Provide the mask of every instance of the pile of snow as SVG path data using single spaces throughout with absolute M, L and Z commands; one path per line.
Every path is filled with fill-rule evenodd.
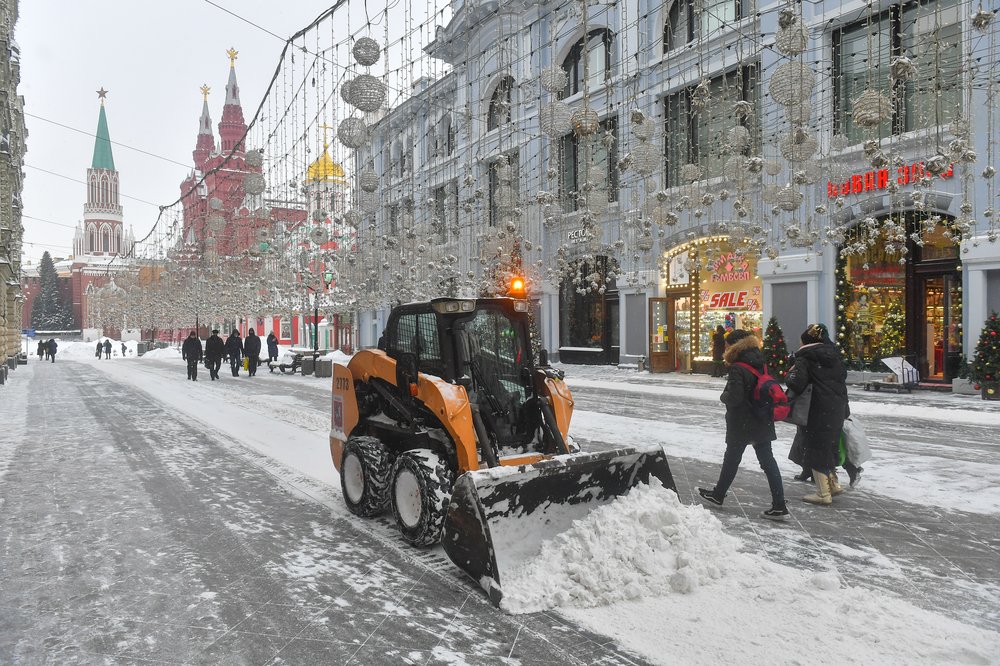
M 655 479 L 650 485 L 637 486 L 631 493 L 597 509 L 542 546 L 541 553 L 535 560 L 501 573 L 504 596 L 501 606 L 510 613 L 527 613 L 554 608 L 587 628 L 615 638 L 657 663 L 727 662 L 737 649 L 744 663 L 807 663 L 811 654 L 839 655 L 847 647 L 852 663 L 936 664 L 945 663 L 1000 664 L 1000 635 L 917 607 L 888 593 L 843 585 L 836 571 L 799 569 L 774 563 L 760 555 L 741 551 L 742 540 L 724 533 L 720 522 L 702 506 L 687 506 Z M 817 563 L 802 562 L 804 569 Z
M 349 362 L 352 356 L 347 354 L 338 349 L 330 352 L 323 357 L 329 359 L 336 363 L 345 365 Z
M 97 340 L 89 342 L 77 341 L 61 341 L 57 340 L 57 359 L 62 358 L 77 360 L 97 360 L 96 353 Z M 98 340 L 103 344 L 106 340 L 111 342 L 111 359 L 123 359 L 122 348 L 122 341 L 107 337 L 102 337 Z M 137 356 L 137 343 L 133 341 L 126 341 L 126 357 L 133 358 Z M 102 348 L 101 360 L 107 360 Z
M 180 359 L 182 356 L 181 349 L 174 347 L 165 347 L 163 348 L 158 348 L 147 351 L 142 358 L 147 359 Z
M 702 507 L 682 505 L 676 495 L 653 477 L 650 485 L 641 485 L 609 504 L 599 507 L 542 546 L 540 555 L 501 572 L 504 595 L 501 607 L 512 613 L 536 612 L 559 606 L 590 607 L 649 596 L 693 592 L 704 582 L 725 576 L 741 543 L 739 539 L 725 534 L 721 523 Z

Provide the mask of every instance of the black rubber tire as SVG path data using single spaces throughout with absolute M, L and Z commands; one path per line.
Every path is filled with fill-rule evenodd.
M 424 547 L 436 544 L 440 539 L 454 482 L 453 474 L 446 462 L 435 452 L 428 449 L 421 449 L 401 454 L 395 461 L 392 472 L 392 481 L 388 496 L 396 522 L 405 541 L 413 546 Z M 397 494 L 397 486 L 404 475 L 411 478 L 416 482 L 417 497 L 409 497 L 420 505 L 419 507 L 409 506 L 408 514 L 412 516 L 413 508 L 419 508 L 419 516 L 410 524 L 402 517 L 399 505 L 400 495 L 408 494 L 403 489 Z
M 383 444 L 375 437 L 360 436 L 349 438 L 345 444 L 340 467 L 341 486 L 345 504 L 353 514 L 363 517 L 376 516 L 385 512 L 388 502 L 388 484 L 392 467 L 389 455 Z M 359 465 L 362 478 L 362 488 L 358 497 L 353 499 L 344 472 L 350 468 L 349 457 L 355 459 Z

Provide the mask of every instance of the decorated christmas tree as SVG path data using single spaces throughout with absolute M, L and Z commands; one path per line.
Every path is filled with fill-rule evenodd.
M 784 381 L 789 370 L 789 355 L 783 333 L 776 318 L 772 316 L 767 325 L 763 342 L 763 350 L 765 365 L 771 374 L 780 381 Z
M 996 312 L 993 312 L 986 321 L 979 339 L 969 374 L 976 390 L 982 390 L 984 399 L 1000 399 L 1000 321 Z
M 848 315 L 848 305 L 851 300 L 853 285 L 848 277 L 846 256 L 838 254 L 835 271 L 837 283 L 836 288 L 836 337 L 835 341 L 843 357 L 848 364 L 853 360 L 853 327 Z
M 904 345 L 905 319 L 901 303 L 894 300 L 888 307 L 882 329 L 878 349 L 879 359 L 897 355 Z

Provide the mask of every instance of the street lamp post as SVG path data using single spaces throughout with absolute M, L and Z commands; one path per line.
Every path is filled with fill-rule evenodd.
M 318 348 L 318 303 L 320 291 L 311 285 L 305 285 L 313 294 L 314 307 L 313 312 L 314 315 L 313 324 L 314 360 L 319 357 Z M 328 288 L 335 278 L 333 271 L 327 271 L 323 273 L 322 279 L 325 288 Z

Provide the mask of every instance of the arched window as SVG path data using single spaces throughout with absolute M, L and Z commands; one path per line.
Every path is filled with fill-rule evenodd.
M 456 145 L 456 135 L 454 125 L 452 121 L 450 113 L 442 118 L 439 135 L 444 140 L 444 154 L 448 156 L 453 155 Z
M 391 173 L 397 177 L 401 177 L 404 171 L 403 159 L 404 160 L 401 141 L 397 141 L 392 144 L 391 152 L 392 166 Z
M 97 234 L 95 225 L 88 225 L 86 253 L 93 253 L 97 251 Z
M 106 253 L 110 253 L 111 235 L 109 226 L 105 225 L 101 230 L 101 251 Z
M 568 76 L 567 86 L 564 92 L 564 98 L 581 92 L 584 88 L 585 73 L 589 75 L 589 83 L 591 87 L 599 85 L 612 76 L 612 49 L 613 37 L 610 30 L 602 28 L 593 30 L 586 36 L 578 41 L 570 51 L 563 63 L 563 67 Z
M 440 141 L 438 137 L 437 125 L 432 122 L 428 124 L 425 140 L 426 151 L 426 158 L 429 160 L 436 158 L 442 155 L 440 148 Z
M 113 251 L 117 253 L 122 253 L 121 228 L 116 226 L 114 237 L 114 246 Z
M 487 118 L 487 130 L 490 131 L 510 122 L 511 120 L 512 98 L 512 91 L 515 84 L 513 78 L 509 76 L 505 76 L 500 81 L 494 90 L 490 99 Z
M 670 6 L 664 21 L 663 34 L 663 52 L 666 53 L 692 41 L 694 37 L 694 29 L 693 4 L 690 0 L 675 0 Z

